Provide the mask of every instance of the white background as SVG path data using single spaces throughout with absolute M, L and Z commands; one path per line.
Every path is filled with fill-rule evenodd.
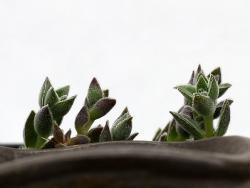
M 38 1 L 0 0 L 0 142 L 21 142 L 24 123 L 31 109 L 38 110 L 38 94 L 45 76 L 49 76 L 55 86 L 71 84 L 71 94 L 79 94 L 72 110 L 66 117 L 63 123 L 63 128 L 73 127 L 74 118 L 83 103 L 89 83 L 95 75 L 103 88 L 110 88 L 111 96 L 117 99 L 117 106 L 105 117 L 98 122 L 104 123 L 108 118 L 112 123 L 126 105 L 134 117 L 134 131 L 140 131 L 139 139 L 150 140 L 158 127 L 163 127 L 170 118 L 169 110 L 178 110 L 183 101 L 182 96 L 172 88 L 179 84 L 187 82 L 192 71 L 200 62 L 207 73 L 218 65 L 222 67 L 224 81 L 232 83 L 233 87 L 226 95 L 235 101 L 232 107 L 232 120 L 228 135 L 239 135 L 250 136 L 250 107 L 250 65 L 250 1 L 212 0 L 208 1 L 194 0 L 161 0 L 113 0 L 59 1 L 48 0 Z

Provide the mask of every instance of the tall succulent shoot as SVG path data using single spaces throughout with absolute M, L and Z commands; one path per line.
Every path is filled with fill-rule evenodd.
M 193 70 L 191 78 L 188 84 L 182 85 L 175 87 L 184 97 L 185 99 L 184 105 L 182 106 L 178 112 L 169 112 L 173 115 L 173 120 L 169 122 L 163 130 L 159 129 L 153 139 L 153 140 L 172 141 L 182 141 L 190 139 L 196 140 L 206 138 L 217 136 L 223 136 L 226 132 L 228 128 L 230 121 L 230 106 L 233 101 L 229 99 L 224 100 L 218 103 L 218 99 L 231 87 L 231 84 L 226 83 L 222 83 L 221 69 L 219 67 L 215 69 L 206 77 L 200 65 L 195 73 Z M 214 120 L 219 118 L 217 126 L 214 126 Z
M 100 125 L 96 127 L 91 129 L 92 124 L 93 125 L 94 121 L 106 115 L 116 104 L 116 100 L 109 97 L 109 90 L 102 90 L 97 80 L 94 78 L 91 82 L 89 87 L 87 96 L 85 99 L 85 103 L 84 105 L 78 114 L 75 120 L 75 128 L 78 134 L 87 135 L 90 139 L 92 143 L 95 142 L 113 141 L 122 140 L 132 140 L 136 137 L 138 133 L 130 135 L 132 130 L 132 117 L 129 113 L 127 107 L 113 124 L 111 130 L 109 127 L 109 121 L 107 121 L 104 127 Z
M 27 120 L 26 121 L 24 130 L 23 134 L 24 138 L 25 146 L 29 148 L 41 148 L 48 141 L 48 137 L 52 135 L 55 128 L 55 126 L 59 126 L 62 122 L 64 116 L 68 113 L 72 106 L 76 97 L 77 96 L 68 97 L 70 86 L 65 86 L 58 89 L 54 89 L 49 79 L 46 78 L 42 86 L 39 96 L 39 104 L 40 108 L 37 113 L 35 111 L 31 111 Z

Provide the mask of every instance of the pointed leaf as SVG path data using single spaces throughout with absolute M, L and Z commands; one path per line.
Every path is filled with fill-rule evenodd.
M 99 127 L 96 127 L 92 129 L 91 128 L 88 132 L 88 136 L 90 139 L 92 144 L 93 143 L 99 142 L 99 138 L 101 133 L 103 129 L 103 127 L 101 126 L 97 126 Z
M 51 87 L 48 91 L 45 97 L 44 104 L 45 105 L 49 105 L 50 107 L 57 103 L 59 100 L 59 98 L 53 87 Z
M 218 67 L 212 71 L 209 75 L 210 78 L 210 75 L 213 75 L 217 81 L 219 85 L 220 83 L 221 85 L 222 77 L 221 71 L 220 67 Z
M 70 129 L 66 132 L 65 137 L 65 141 L 67 144 L 70 140 L 71 136 L 71 129 Z
M 230 121 L 230 102 L 227 100 L 226 100 L 223 105 L 221 111 L 221 115 L 218 123 L 218 127 L 216 131 L 216 135 L 219 136 L 223 136 L 226 132 L 228 128 Z
M 183 85 L 175 87 L 186 99 L 190 104 L 192 101 L 193 95 L 196 91 L 196 90 L 195 86 L 191 85 Z
M 111 135 L 111 134 L 109 127 L 109 123 L 107 120 L 106 124 L 103 129 L 101 133 L 99 138 L 99 142 L 107 142 L 112 140 Z
M 195 94 L 193 100 L 193 102 L 192 106 L 197 113 L 203 116 L 213 116 L 213 115 L 215 111 L 215 106 L 216 108 L 214 101 L 210 98 L 207 96 L 202 95 L 198 94 Z
M 123 118 L 122 121 L 118 122 L 117 123 L 113 125 L 111 131 L 113 140 L 117 141 L 122 140 L 126 140 L 129 136 L 131 132 L 132 128 L 132 118 L 131 116 L 127 116 L 124 120 Z M 123 115 L 126 116 L 126 114 Z
M 62 129 L 60 129 L 58 125 L 55 124 L 54 126 L 53 135 L 54 138 L 57 143 L 64 143 L 65 141 L 64 133 L 63 133 Z
M 176 125 L 176 121 L 174 120 L 172 120 L 169 125 L 168 127 L 169 129 L 168 130 L 167 137 L 167 141 L 171 142 L 172 141 L 176 141 L 178 139 L 178 135 L 176 130 L 176 126 L 174 125 Z
M 224 83 L 224 84 L 219 85 L 219 97 L 220 97 L 225 94 L 225 93 L 232 85 L 228 83 Z
M 103 97 L 103 92 L 96 78 L 93 78 L 90 84 L 87 97 L 87 101 L 90 108 L 91 107 L 99 100 Z
M 139 133 L 134 133 L 130 135 L 127 139 L 127 140 L 131 141 L 135 139 L 135 137 L 137 137 Z
M 70 110 L 75 100 L 76 96 L 72 96 L 74 97 L 70 97 L 70 98 L 59 102 L 52 106 L 51 110 L 54 117 L 62 117 L 67 114 Z
M 126 118 L 131 116 L 130 115 L 127 107 L 125 107 L 125 108 L 120 115 L 115 121 L 114 124 L 118 124 L 117 123 L 122 121 Z
M 95 120 L 100 118 L 107 114 L 114 106 L 116 104 L 116 100 L 115 99 L 107 98 L 103 98 L 99 100 L 98 100 L 90 110 L 90 118 L 91 120 Z
M 86 132 L 85 133 L 89 130 L 89 129 L 92 123 L 90 120 L 90 116 L 88 110 L 86 106 L 85 107 L 84 105 L 78 114 L 75 120 L 75 127 L 78 133 Z
M 196 123 L 196 122 L 189 118 L 188 116 L 179 114 L 174 112 L 170 112 L 173 116 L 174 118 L 185 131 L 192 135 L 195 139 L 199 139 L 203 138 L 204 134 L 203 130 L 200 129 Z
M 193 71 L 192 73 L 189 81 L 188 84 L 193 85 L 194 84 L 194 80 L 195 72 Z
M 53 119 L 52 114 L 47 104 L 46 106 L 42 107 L 35 116 L 34 119 L 34 127 L 37 134 L 42 137 L 47 138 L 52 134 L 53 130 Z
M 37 133 L 35 131 L 34 126 L 34 122 L 35 112 L 33 111 L 32 110 L 28 117 L 26 121 L 23 133 L 24 142 L 26 147 L 29 148 L 35 148 L 37 139 L 38 137 Z
M 50 87 L 52 87 L 51 83 L 48 77 L 47 76 L 41 88 L 39 96 L 39 105 L 40 107 L 44 106 L 44 102 L 47 92 L 48 91 Z
M 196 92 L 207 91 L 208 91 L 208 86 L 206 78 L 203 74 L 201 74 L 198 76 L 198 80 L 196 86 Z
M 162 132 L 161 128 L 158 128 L 158 129 L 155 134 L 152 140 L 155 141 L 159 141 L 160 136 Z
M 217 100 L 217 99 L 219 95 L 219 86 L 214 76 L 211 74 L 209 82 L 209 88 L 208 95 L 211 99 L 216 100 Z
M 214 114 L 214 119 L 218 118 L 219 117 L 221 113 L 220 114 L 223 105 L 225 101 L 226 100 L 222 101 L 221 102 L 217 104 L 215 113 Z M 228 99 L 227 100 L 230 106 L 233 102 L 233 101 L 234 100 Z
M 70 86 L 68 85 L 63 87 L 62 87 L 56 90 L 57 95 L 60 97 L 64 96 L 68 96 L 70 88 Z

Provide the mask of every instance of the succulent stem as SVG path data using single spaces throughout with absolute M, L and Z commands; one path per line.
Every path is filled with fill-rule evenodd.
M 214 136 L 213 121 L 213 117 L 207 116 L 209 117 L 204 117 L 204 121 L 205 127 L 206 137 L 209 137 L 207 138 L 212 137 Z

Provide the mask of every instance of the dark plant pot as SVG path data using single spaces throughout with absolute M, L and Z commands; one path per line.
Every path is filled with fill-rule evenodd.
M 142 142 L 138 141 L 132 142 L 116 142 L 93 144 L 71 147 L 63 149 L 43 150 L 39 151 L 35 150 L 29 150 L 4 147 L 0 147 L 0 185 L 4 188 L 16 187 L 35 188 L 81 188 L 85 187 L 90 188 L 104 187 L 111 188 L 117 187 L 122 188 L 129 187 L 133 188 L 137 187 L 146 188 L 156 187 L 173 188 L 239 188 L 250 188 L 250 139 L 236 136 L 229 137 L 221 137 L 198 141 L 179 143 Z

